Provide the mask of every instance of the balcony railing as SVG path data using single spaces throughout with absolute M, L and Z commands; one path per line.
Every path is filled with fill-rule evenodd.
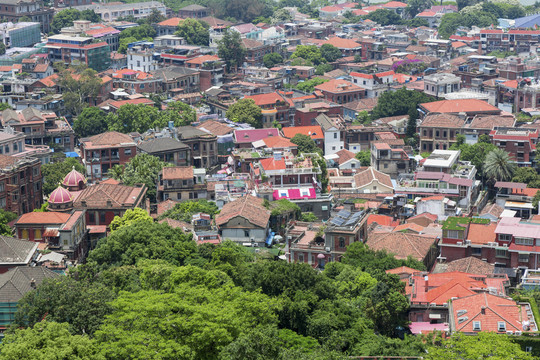
M 289 169 L 269 170 L 265 171 L 266 176 L 281 175 L 291 175 L 312 174 L 320 174 L 321 172 L 319 168 L 293 168 Z

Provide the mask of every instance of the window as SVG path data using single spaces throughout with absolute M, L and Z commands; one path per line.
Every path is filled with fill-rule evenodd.
M 529 262 L 529 253 L 519 253 L 519 257 L 518 261 L 524 263 Z
M 89 212 L 89 223 L 93 224 L 94 222 L 95 224 L 95 216 L 94 212 Z
M 511 241 L 512 237 L 512 235 L 510 234 L 499 234 L 499 240 L 502 241 Z
M 304 262 L 304 254 L 302 253 L 300 254 L 298 254 L 298 262 Z
M 34 232 L 34 239 L 38 240 L 43 238 L 42 237 L 41 230 L 39 229 L 35 229 Z
M 23 229 L 21 233 L 21 238 L 24 239 L 29 239 L 29 233 L 27 229 Z
M 250 235 L 248 230 L 244 230 L 244 237 L 249 237 Z
M 447 238 L 454 239 L 461 239 L 461 232 L 457 230 L 447 230 L 446 235 Z
M 384 165 L 385 170 L 386 169 L 388 168 L 388 164 L 386 162 Z
M 506 330 L 506 323 L 501 321 L 499 321 L 498 324 L 498 331 L 505 332 Z
M 337 135 L 339 134 L 335 133 L 334 134 L 334 139 L 337 139 Z
M 496 252 L 496 257 L 503 258 L 507 258 L 507 250 L 503 249 L 497 249 Z
M 339 240 L 339 246 L 340 248 L 344 248 L 345 246 L 345 239 L 344 237 L 340 237 Z
M 132 154 L 132 150 L 130 149 L 124 149 L 124 155 L 129 156 Z
M 473 331 L 481 331 L 481 322 L 479 321 L 473 321 Z
M 100 212 L 99 215 L 100 220 L 100 224 L 105 224 L 106 221 L 105 212 Z
M 516 238 L 515 241 L 516 245 L 522 245 L 533 246 L 534 244 L 534 239 L 530 238 Z
M 482 250 L 483 249 L 479 248 L 474 247 L 473 249 L 472 247 L 472 255 L 475 256 L 481 256 Z
M 0 198 L 0 208 L 5 208 L 6 204 L 6 198 Z

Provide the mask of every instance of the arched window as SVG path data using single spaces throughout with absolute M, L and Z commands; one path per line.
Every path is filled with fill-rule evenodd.
M 344 248 L 345 246 L 345 238 L 343 237 L 339 237 L 339 246 L 340 248 Z

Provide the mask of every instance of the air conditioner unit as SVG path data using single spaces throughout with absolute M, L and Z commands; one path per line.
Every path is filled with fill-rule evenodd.
M 505 334 L 509 335 L 513 335 L 514 332 L 510 330 L 509 330 L 505 332 L 507 333 Z
M 469 240 L 465 240 L 465 244 L 468 245 L 472 244 L 471 243 L 471 241 Z
M 508 244 L 503 244 L 503 247 L 508 247 Z
M 458 245 L 463 245 L 463 242 L 462 241 L 458 241 L 457 244 Z
M 514 335 L 519 336 L 523 335 L 522 334 L 522 332 L 520 331 L 516 331 L 515 330 Z

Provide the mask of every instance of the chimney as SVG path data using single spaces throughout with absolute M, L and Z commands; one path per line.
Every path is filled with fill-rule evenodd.
M 36 283 L 34 279 L 32 278 L 30 281 L 30 285 L 34 290 L 36 287 Z

